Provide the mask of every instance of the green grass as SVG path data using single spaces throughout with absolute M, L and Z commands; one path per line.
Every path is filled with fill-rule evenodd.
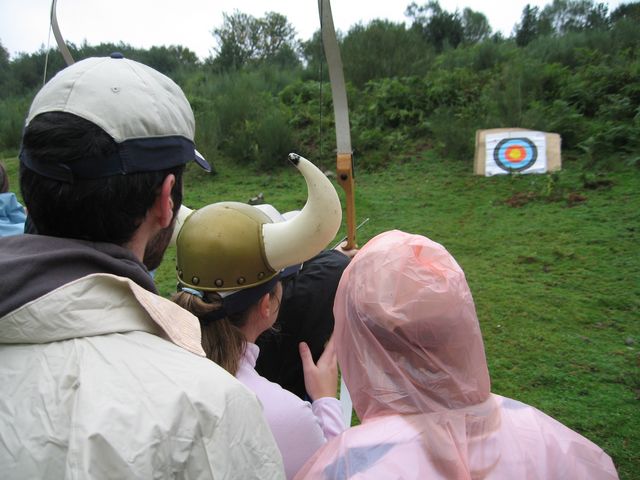
M 477 306 L 491 374 L 493 391 L 532 404 L 594 441 L 611 455 L 622 479 L 636 478 L 640 463 L 640 240 L 640 170 L 620 164 L 600 176 L 584 175 L 581 161 L 566 160 L 562 171 L 553 175 L 502 176 L 490 178 L 472 176 L 471 165 L 440 159 L 428 152 L 405 157 L 378 172 L 357 171 L 357 219 L 371 218 L 358 234 L 360 245 L 383 230 L 396 229 L 422 234 L 446 246 L 465 271 Z M 194 207 L 221 200 L 246 201 L 260 192 L 281 211 L 303 207 L 306 197 L 304 181 L 292 168 L 263 173 L 220 161 L 217 176 L 207 176 L 190 167 L 185 178 L 186 187 L 185 204 Z M 157 274 L 160 291 L 165 296 L 175 290 L 175 252 L 170 250 Z M 4 159 L 12 176 L 12 185 L 17 188 L 15 158 Z

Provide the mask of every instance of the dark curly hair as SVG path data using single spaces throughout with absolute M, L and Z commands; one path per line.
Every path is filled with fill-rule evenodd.
M 94 179 L 77 179 L 72 183 L 52 179 L 39 174 L 20 163 L 20 185 L 24 201 L 35 228 L 39 234 L 123 245 L 130 240 L 154 202 L 164 179 L 171 173 L 177 178 L 172 193 L 175 215 L 182 202 L 182 177 L 184 165 L 158 171 L 127 174 Z M 35 117 L 25 129 L 22 141 L 22 148 L 32 158 L 42 162 L 72 162 L 90 158 L 94 161 L 114 155 L 118 145 L 106 132 L 96 125 L 75 115 L 62 112 L 48 112 Z

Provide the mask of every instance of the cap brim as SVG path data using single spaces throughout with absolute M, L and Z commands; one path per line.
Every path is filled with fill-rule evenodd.
M 210 173 L 212 170 L 212 168 L 205 158 L 203 157 L 201 153 L 194 149 L 195 153 L 195 157 L 194 159 L 195 161 L 201 168 Z

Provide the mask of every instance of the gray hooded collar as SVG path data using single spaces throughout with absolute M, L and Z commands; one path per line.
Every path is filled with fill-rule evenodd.
M 0 238 L 0 317 L 70 282 L 94 273 L 106 273 L 128 278 L 150 292 L 157 293 L 154 283 L 145 266 L 129 250 L 114 244 L 27 234 Z

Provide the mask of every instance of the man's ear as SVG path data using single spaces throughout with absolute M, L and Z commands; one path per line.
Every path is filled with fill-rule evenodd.
M 164 180 L 160 188 L 160 190 L 153 207 L 155 215 L 161 228 L 166 228 L 171 224 L 173 217 L 173 209 L 174 205 L 171 193 L 176 181 L 174 174 L 169 174 Z

